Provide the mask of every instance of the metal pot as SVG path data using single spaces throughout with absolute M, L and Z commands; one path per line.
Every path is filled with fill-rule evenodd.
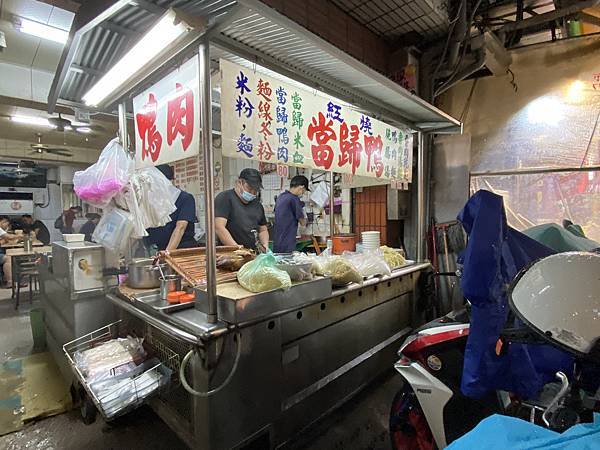
M 182 285 L 182 278 L 178 275 L 165 275 L 165 277 L 160 279 L 160 283 L 161 297 L 163 300 L 167 300 L 169 292 L 181 291 Z
M 144 258 L 142 259 L 135 259 L 130 263 L 128 265 L 128 278 L 127 283 L 129 287 L 136 289 L 151 289 L 160 287 L 160 280 L 161 274 L 158 265 L 153 265 L 153 258 Z M 169 272 L 167 264 L 162 263 L 160 267 L 165 275 Z

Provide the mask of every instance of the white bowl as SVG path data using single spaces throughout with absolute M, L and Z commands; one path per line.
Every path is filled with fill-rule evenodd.
M 85 238 L 85 234 L 63 234 L 63 237 L 64 241 L 69 242 L 83 242 Z

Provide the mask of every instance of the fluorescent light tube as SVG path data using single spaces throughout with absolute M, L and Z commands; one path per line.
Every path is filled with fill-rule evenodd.
M 87 106 L 97 106 L 104 100 L 128 82 L 148 64 L 187 32 L 191 31 L 193 27 L 178 19 L 176 12 L 172 9 L 167 11 L 149 31 L 82 97 Z
M 58 43 L 65 44 L 67 41 L 69 34 L 67 31 L 54 27 L 38 22 L 23 18 L 22 17 L 21 22 L 18 26 L 19 31 L 31 35 L 44 39 L 50 40 Z
M 55 128 L 49 122 L 46 118 L 31 116 L 20 116 L 11 116 L 11 121 L 23 124 L 42 126 L 51 128 Z

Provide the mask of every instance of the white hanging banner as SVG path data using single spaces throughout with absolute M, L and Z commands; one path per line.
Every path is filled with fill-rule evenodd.
M 194 57 L 133 99 L 134 113 L 136 150 L 135 154 L 136 168 L 152 165 L 157 165 L 187 158 L 199 154 L 200 122 L 198 68 L 198 60 Z
M 389 178 L 411 183 L 412 169 L 413 137 L 410 129 L 399 129 L 360 113 L 336 99 L 319 92 L 299 88 L 225 60 L 221 60 L 221 109 L 223 152 L 224 156 L 352 174 L 385 180 Z

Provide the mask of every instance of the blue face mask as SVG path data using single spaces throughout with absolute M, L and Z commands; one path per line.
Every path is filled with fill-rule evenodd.
M 250 202 L 256 199 L 257 197 L 257 196 L 253 194 L 242 189 L 241 196 L 244 201 L 249 202 Z

